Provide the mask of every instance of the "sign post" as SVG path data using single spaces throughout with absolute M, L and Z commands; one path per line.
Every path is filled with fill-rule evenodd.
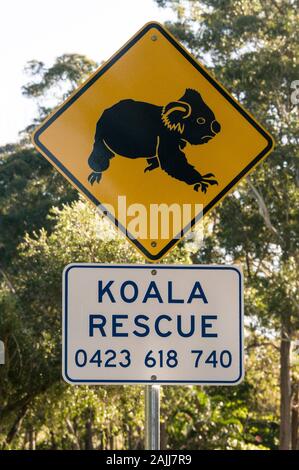
M 160 450 L 160 389 L 160 385 L 156 384 L 157 385 L 145 385 L 144 390 L 144 401 L 145 423 L 144 431 L 145 433 L 145 450 Z
M 33 135 L 33 144 L 75 188 L 102 211 L 141 253 L 150 261 L 160 260 L 261 161 L 272 151 L 274 144 L 272 137 L 200 63 L 160 24 L 153 22 L 147 24 L 104 64 L 37 128 Z M 146 449 L 157 450 L 160 446 L 160 384 L 236 385 L 243 379 L 243 283 L 241 269 L 231 266 L 166 266 L 74 264 L 66 267 L 63 276 L 63 378 L 71 384 L 139 384 L 145 385 Z
M 148 265 L 70 264 L 65 268 L 63 278 L 63 376 L 68 383 L 76 384 L 145 384 L 145 447 L 150 450 L 160 450 L 160 384 L 237 385 L 243 379 L 243 283 L 241 270 L 234 266 L 168 265 Z
M 5 349 L 4 342 L 0 340 L 0 364 L 5 364 Z
M 145 388 L 145 450 L 160 450 L 160 385 L 146 385 Z

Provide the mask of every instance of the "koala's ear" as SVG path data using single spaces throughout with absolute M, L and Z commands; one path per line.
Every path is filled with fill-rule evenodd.
M 183 120 L 187 118 L 191 115 L 192 110 L 191 106 L 187 102 L 181 101 L 175 101 L 169 103 L 163 107 L 162 114 L 162 120 L 164 124 L 169 130 L 174 131 L 178 131 L 181 135 L 184 130 Z

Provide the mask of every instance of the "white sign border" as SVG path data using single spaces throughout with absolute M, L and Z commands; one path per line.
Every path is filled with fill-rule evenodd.
M 116 264 L 94 263 L 71 263 L 66 266 L 63 271 L 62 312 L 62 375 L 64 380 L 71 385 L 120 385 L 124 384 L 139 385 L 153 384 L 170 385 L 232 386 L 240 384 L 244 378 L 244 343 L 243 324 L 244 310 L 243 287 L 243 276 L 242 271 L 237 265 L 185 265 L 157 264 Z M 239 284 L 239 370 L 239 376 L 234 381 L 197 380 L 184 381 L 164 380 L 111 380 L 93 379 L 89 380 L 85 379 L 73 379 L 68 375 L 67 368 L 67 335 L 68 331 L 67 327 L 68 317 L 68 273 L 73 268 L 85 268 L 126 269 L 130 268 L 139 269 L 155 270 L 164 269 L 172 269 L 221 270 L 229 270 L 234 271 L 238 274 Z

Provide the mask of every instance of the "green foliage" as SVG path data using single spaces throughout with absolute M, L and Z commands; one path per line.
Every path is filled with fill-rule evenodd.
M 68 185 L 59 173 L 42 157 L 32 147 L 17 145 L 11 149 L 0 154 L 0 266 L 4 267 L 8 266 L 15 255 L 16 249 L 26 232 L 30 233 L 34 230 L 44 227 L 49 230 L 52 222 L 47 218 L 51 206 L 57 206 L 77 198 L 76 192 Z
M 290 340 L 298 336 L 298 239 L 299 225 L 297 152 L 298 148 L 297 108 L 290 101 L 290 82 L 298 77 L 298 53 L 294 2 L 290 0 L 261 1 L 177 0 L 156 0 L 162 6 L 172 6 L 177 13 L 177 20 L 168 27 L 234 94 L 273 133 L 276 140 L 276 151 L 206 219 L 204 244 L 194 250 L 193 243 L 180 243 L 163 262 L 173 263 L 238 263 L 243 266 L 245 277 L 246 349 L 246 379 L 238 387 L 163 387 L 162 412 L 162 442 L 166 448 L 207 449 L 276 449 L 278 445 L 279 410 L 279 337 L 287 322 Z M 96 210 L 82 200 L 66 181 L 41 157 L 34 151 L 26 134 L 22 142 L 0 148 L 0 337 L 6 348 L 6 365 L 0 368 L 0 444 L 1 448 L 80 449 L 134 449 L 143 447 L 143 387 L 81 387 L 66 385 L 61 378 L 61 276 L 64 266 L 71 262 L 142 263 L 142 257 Z M 97 64 L 82 56 L 73 54 L 60 56 L 51 67 L 33 60 L 27 68 L 33 79 L 22 89 L 25 95 L 37 100 L 39 115 L 29 130 L 94 69 Z M 292 372 L 293 385 L 298 379 L 298 366 L 294 361 Z
M 53 209 L 50 216 L 54 226 L 50 234 L 43 229 L 31 236 L 27 235 L 19 248 L 19 255 L 14 264 L 15 272 L 14 283 L 17 287 L 17 297 L 7 290 L 1 305 L 5 322 L 0 325 L 0 334 L 6 341 L 9 367 L 4 369 L 6 376 L 0 375 L 5 399 L 0 401 L 2 413 L 2 442 L 5 447 L 22 447 L 25 440 L 27 447 L 34 428 L 36 448 L 99 448 L 139 448 L 143 446 L 143 392 L 141 387 L 74 387 L 61 383 L 61 274 L 65 265 L 70 262 L 142 262 L 142 258 L 121 235 L 117 235 L 109 222 L 87 203 L 80 200 L 60 209 Z M 257 369 L 263 378 L 264 362 L 259 363 L 252 352 L 251 358 L 252 378 L 236 388 L 203 389 L 199 387 L 164 387 L 162 403 L 162 414 L 167 434 L 167 448 L 227 448 L 236 449 L 267 444 L 270 448 L 275 448 L 274 435 L 268 433 L 266 424 L 272 423 L 275 431 L 275 407 L 272 403 L 268 387 L 260 388 L 258 403 L 265 402 L 265 396 L 270 404 L 262 409 L 253 401 Z M 183 247 L 175 249 L 165 262 L 188 262 L 188 251 Z M 26 407 L 26 413 L 21 429 L 11 442 L 6 442 L 14 423 Z M 14 337 L 18 343 L 17 361 Z M 254 441 L 259 432 L 262 442 Z M 274 369 L 276 358 L 269 361 Z M 275 371 L 272 379 L 277 381 L 277 375 Z M 269 418 L 269 406 L 272 406 L 271 414 Z
M 157 2 L 162 6 L 171 6 L 177 13 L 177 21 L 169 26 L 178 37 L 182 31 L 189 31 L 192 36 L 191 42 L 187 38 L 180 37 L 191 50 L 196 43 L 196 54 L 210 66 L 218 79 L 228 87 L 233 93 L 273 134 L 276 141 L 276 149 L 270 157 L 254 171 L 247 184 L 242 183 L 232 195 L 224 201 L 211 217 L 213 222 L 213 229 L 198 253 L 197 259 L 207 262 L 218 261 L 222 258 L 242 263 L 246 267 L 247 283 L 255 293 L 255 297 L 262 296 L 263 302 L 267 307 L 267 322 L 274 316 L 279 319 L 282 315 L 289 316 L 295 333 L 298 326 L 296 283 L 298 276 L 299 205 L 298 190 L 298 109 L 291 102 L 291 82 L 299 77 L 298 58 L 298 46 L 296 12 L 293 1 L 283 0 L 274 2 L 270 0 L 250 2 L 245 0 L 220 2 L 216 0 L 170 0 Z
M 25 69 L 33 78 L 34 80 L 23 87 L 23 93 L 25 96 L 37 98 L 43 98 L 52 91 L 55 98 L 57 95 L 57 87 L 65 93 L 61 98 L 65 97 L 76 88 L 79 83 L 83 81 L 94 71 L 97 66 L 96 62 L 93 61 L 84 56 L 77 54 L 65 54 L 58 57 L 55 62 L 51 67 L 46 67 L 44 63 L 39 61 L 33 60 L 28 63 Z
M 36 449 L 70 449 L 74 450 L 85 449 L 105 449 L 111 447 L 117 448 L 125 447 L 133 449 L 142 447 L 142 441 L 141 430 L 144 418 L 142 404 L 142 387 L 136 387 L 132 388 L 123 386 L 119 387 L 70 387 L 60 383 L 53 387 L 46 393 L 39 396 L 35 401 L 24 421 L 23 428 L 27 429 L 33 429 L 37 430 L 35 437 Z
M 167 432 L 169 448 L 178 448 L 211 450 L 228 449 L 241 450 L 250 449 L 277 448 L 278 441 L 277 436 L 278 424 L 277 420 L 278 406 L 278 395 L 277 391 L 278 377 L 276 365 L 278 359 L 273 345 L 265 347 L 248 340 L 248 355 L 246 363 L 247 376 L 242 384 L 237 387 L 163 387 L 162 414 Z M 265 378 L 265 367 L 269 374 Z
M 299 77 L 297 18 L 297 11 L 293 0 L 238 1 L 198 0 L 156 0 L 161 7 L 170 6 L 177 14 L 177 20 L 167 25 L 172 31 L 212 72 L 233 94 L 273 135 L 277 146 L 269 158 L 252 173 L 246 184 L 242 183 L 212 214 L 208 235 L 204 244 L 192 258 L 194 262 L 240 262 L 246 272 L 245 311 L 250 332 L 253 337 L 258 333 L 275 341 L 282 335 L 282 342 L 298 339 L 299 320 L 298 315 L 299 216 L 298 165 L 298 106 L 291 101 L 291 83 Z M 290 376 L 280 383 L 281 400 L 287 399 Z M 285 406 L 280 420 L 291 423 Z M 281 356 L 282 369 L 288 368 L 286 356 Z M 293 372 L 293 387 L 299 387 Z M 277 432 L 277 425 L 272 426 L 273 433 Z M 282 426 L 282 439 L 286 428 Z M 259 397 L 257 388 L 254 393 Z M 297 413 L 295 405 L 293 415 Z M 277 387 L 277 382 L 271 386 Z
M 29 132 L 49 113 L 52 107 L 74 90 L 75 87 L 95 69 L 97 64 L 83 56 L 76 54 L 64 55 L 58 58 L 51 67 L 46 67 L 42 62 L 32 61 L 27 65 L 27 71 L 35 80 L 24 86 L 23 91 L 25 95 L 37 100 L 39 115 L 35 122 L 23 132 L 23 139 L 20 143 L 7 145 L 0 148 L 0 266 L 5 267 L 10 264 L 12 258 L 15 254 L 16 247 L 26 232 L 30 233 L 34 230 L 43 227 L 47 230 L 51 228 L 51 222 L 47 216 L 52 205 L 60 207 L 63 203 L 72 201 L 77 198 L 77 193 L 65 180 L 30 144 Z M 48 106 L 43 106 L 46 97 Z
M 141 409 L 140 388 L 127 387 L 125 394 L 122 387 L 109 387 L 105 389 L 90 388 L 77 389 L 74 396 L 70 386 L 58 384 L 61 380 L 61 277 L 64 266 L 71 262 L 113 262 L 122 263 L 143 262 L 142 258 L 128 242 L 120 235 L 116 234 L 112 225 L 89 204 L 80 200 L 60 209 L 55 207 L 50 213 L 50 218 L 54 227 L 49 234 L 44 228 L 24 237 L 13 265 L 15 292 L 10 292 L 7 286 L 2 286 L 0 306 L 1 310 L 0 336 L 6 344 L 7 365 L 0 370 L 1 395 L 0 402 L 0 413 L 2 425 L 9 436 L 14 422 L 26 407 L 27 416 L 23 425 L 39 429 L 38 445 L 43 448 L 48 446 L 50 441 L 65 448 L 72 447 L 74 438 L 80 448 L 84 448 L 84 432 L 86 407 L 91 410 L 93 434 L 102 435 L 103 441 L 95 442 L 96 446 L 104 448 L 113 435 L 121 447 L 130 441 L 130 445 L 140 446 L 141 442 L 136 419 L 135 410 Z M 180 262 L 188 262 L 188 253 L 182 248 L 176 248 L 168 258 L 168 262 L 174 259 Z M 56 410 L 57 433 L 52 437 L 52 407 Z M 64 426 L 66 414 L 69 418 L 68 432 Z M 76 437 L 72 436 L 72 428 L 76 422 Z M 105 396 L 105 403 L 100 406 L 101 396 Z M 102 416 L 105 409 L 106 419 Z M 62 437 L 68 433 L 70 437 Z

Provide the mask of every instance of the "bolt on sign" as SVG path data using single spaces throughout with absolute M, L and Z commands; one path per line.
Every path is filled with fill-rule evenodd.
M 236 385 L 242 380 L 244 372 L 243 361 L 243 284 L 241 271 L 236 266 L 160 265 L 130 265 L 70 264 L 64 269 L 63 277 L 63 378 L 71 384 L 101 384 L 142 383 L 218 385 Z
M 105 63 L 56 110 L 45 121 L 34 133 L 33 140 L 37 148 L 78 190 L 103 211 L 143 254 L 148 260 L 158 260 L 164 255 L 249 172 L 273 150 L 273 140 L 269 134 L 228 92 L 210 73 L 187 52 L 166 29 L 157 23 L 148 23 L 109 60 Z

